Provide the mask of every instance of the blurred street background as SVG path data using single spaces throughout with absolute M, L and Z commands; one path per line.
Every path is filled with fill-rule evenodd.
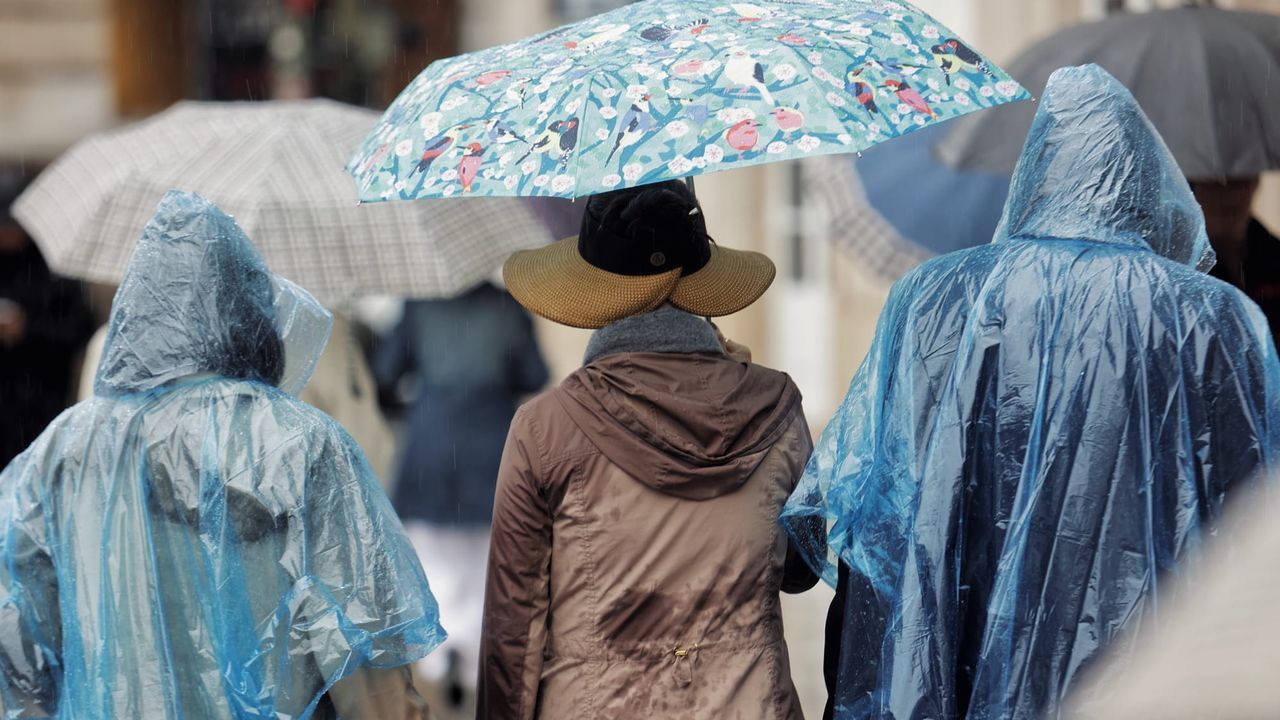
M 432 60 L 511 41 L 626 4 L 620 0 L 0 0 L 0 180 L 15 190 L 75 142 L 92 133 L 144 118 L 182 99 L 231 100 L 326 97 L 380 110 Z M 722 323 L 725 334 L 752 348 L 758 362 L 790 372 L 804 393 L 806 412 L 817 435 L 833 412 L 869 343 L 894 272 L 884 272 L 863 252 L 848 251 L 832 239 L 829 219 L 813 184 L 826 181 L 796 162 L 710 175 L 697 181 L 714 238 L 738 248 L 763 250 L 779 262 L 779 281 L 764 301 Z M 915 0 L 917 4 L 1001 64 L 1060 28 L 1120 12 L 1141 12 L 1184 4 L 1177 0 Z M 824 586 L 802 596 L 785 598 L 793 672 L 809 717 L 820 717 L 825 696 L 820 663 L 828 591 Z M 50 405 L 64 408 L 76 395 L 80 370 L 75 359 L 93 327 L 105 321 L 113 287 L 85 287 L 84 309 L 93 319 L 80 321 L 56 352 L 64 357 L 66 382 L 49 384 Z M 539 321 L 537 331 L 553 384 L 579 366 L 589 334 Z M 392 300 L 334 309 L 364 320 L 360 331 L 348 334 L 372 346 L 371 337 L 391 326 L 396 302 Z M 1280 228 L 1280 178 L 1264 177 L 1256 213 L 1271 228 Z M 1220 7 L 1280 14 L 1280 0 L 1219 0 Z M 890 232 L 869 222 L 868 231 Z

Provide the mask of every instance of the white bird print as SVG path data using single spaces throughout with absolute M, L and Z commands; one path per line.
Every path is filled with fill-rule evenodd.
M 593 52 L 622 38 L 631 27 L 626 24 L 609 24 L 602 27 L 593 35 L 579 42 L 565 42 L 566 47 L 587 52 Z
M 618 152 L 639 143 L 645 136 L 656 128 L 657 124 L 651 113 L 650 95 L 646 95 L 634 102 L 628 111 L 622 117 L 618 124 L 619 129 L 614 146 L 605 164 L 611 163 Z
M 527 100 L 530 82 L 529 78 L 519 78 L 511 83 L 504 93 L 504 97 L 511 103 L 511 108 L 520 107 L 524 107 Z
M 740 22 L 752 22 L 761 20 L 773 16 L 773 11 L 767 9 L 757 5 L 748 3 L 733 3 L 729 6 L 740 16 Z
M 764 81 L 765 75 L 764 66 L 748 53 L 745 49 L 735 48 L 731 52 L 725 67 L 724 76 L 735 84 L 744 88 L 754 88 L 758 90 L 765 102 L 771 105 L 775 104 L 772 96 Z

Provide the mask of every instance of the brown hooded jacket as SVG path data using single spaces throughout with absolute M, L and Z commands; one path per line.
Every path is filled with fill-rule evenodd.
M 706 321 L 669 309 L 621 322 L 595 335 L 587 364 L 557 388 L 522 407 L 513 423 L 500 470 L 487 584 L 478 718 L 508 720 L 676 717 L 796 720 L 802 717 L 790 673 L 779 604 L 779 589 L 799 593 L 817 580 L 790 552 L 776 520 L 812 449 L 797 389 L 786 375 L 727 358 Z

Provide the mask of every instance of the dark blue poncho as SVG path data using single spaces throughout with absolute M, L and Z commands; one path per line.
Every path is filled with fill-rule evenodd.
M 1201 212 L 1170 154 L 1127 90 L 1096 66 L 1059 70 L 1049 84 L 1016 172 L 1001 226 L 993 244 L 928 261 L 893 287 L 871 350 L 784 513 L 783 522 L 833 584 L 837 558 L 849 569 L 852 600 L 846 607 L 840 678 L 834 700 L 840 718 L 1035 718 L 1056 714 L 1060 700 L 1098 652 L 1156 615 L 1153 595 L 1169 571 L 1187 559 L 1231 490 L 1276 461 L 1280 445 L 1280 367 L 1263 316 L 1240 292 L 1202 273 L 1213 264 Z

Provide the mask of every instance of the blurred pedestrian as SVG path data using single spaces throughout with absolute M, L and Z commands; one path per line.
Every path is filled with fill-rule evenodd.
M 519 400 L 542 389 L 549 377 L 529 315 L 504 291 L 486 282 L 453 299 L 408 301 L 402 317 L 378 351 L 374 366 L 384 397 L 390 397 L 407 384 L 416 387 L 405 425 L 393 502 L 430 578 L 451 634 L 443 648 L 422 663 L 427 679 L 444 684 L 447 698 L 457 706 L 474 694 L 478 668 L 484 580 L 494 496 L 503 444 Z
M 62 414 L 0 477 L 0 715 L 7 717 L 178 718 L 426 718 L 407 668 L 443 640 L 434 600 L 398 521 L 357 446 L 331 419 L 292 397 L 305 384 L 329 331 L 330 317 L 308 294 L 271 273 L 232 219 L 196 195 L 168 194 L 141 238 L 116 298 L 93 398 Z
M 1280 336 L 1280 241 L 1253 214 L 1253 206 L 1259 185 L 1259 177 L 1223 181 L 1192 181 L 1192 189 L 1205 214 L 1208 235 L 1217 255 L 1217 263 L 1210 274 L 1240 289 L 1260 306 L 1269 323 L 1273 339 Z
M 38 250 L 9 212 L 13 199 L 21 192 L 21 174 L 14 172 L 0 174 L 0 405 L 4 410 L 0 415 L 0 467 L 6 465 L 35 439 L 48 423 L 70 404 L 72 398 L 73 360 L 92 330 L 93 321 L 81 287 L 75 282 L 52 276 Z
M 300 400 L 317 408 L 338 422 L 355 440 L 385 489 L 392 488 L 392 470 L 395 452 L 395 436 L 380 407 L 376 382 L 369 363 L 356 335 L 358 331 L 352 318 L 335 313 L 333 330 L 310 381 L 298 396 Z
M 541 250 L 518 253 L 505 266 L 506 281 L 514 296 L 530 310 L 562 324 L 595 329 L 582 367 L 556 388 L 520 408 L 512 425 L 500 469 L 486 590 L 478 718 L 503 720 L 679 717 L 800 719 L 782 627 L 779 592 L 809 589 L 817 579 L 789 549 L 776 519 L 812 448 L 797 389 L 787 376 L 730 355 L 707 317 L 734 314 L 759 299 L 774 279 L 774 265 L 764 256 L 712 245 L 701 209 L 684 184 L 666 183 L 596 196 L 588 201 L 580 235 Z
M 1108 648 L 1123 652 L 1132 634 L 1157 615 L 1152 594 L 1213 527 L 1228 496 L 1280 458 L 1280 364 L 1261 313 L 1241 292 L 1204 274 L 1213 259 L 1200 208 L 1167 148 L 1127 90 L 1097 66 L 1061 69 L 1050 80 L 1015 175 L 1001 226 L 993 243 L 928 261 L 894 285 L 870 352 L 783 517 L 815 565 L 833 580 L 838 557 L 842 592 L 832 607 L 828 654 L 836 660 L 830 713 L 839 718 L 1055 718 L 1086 667 Z M 828 532 L 811 535 L 816 519 Z

